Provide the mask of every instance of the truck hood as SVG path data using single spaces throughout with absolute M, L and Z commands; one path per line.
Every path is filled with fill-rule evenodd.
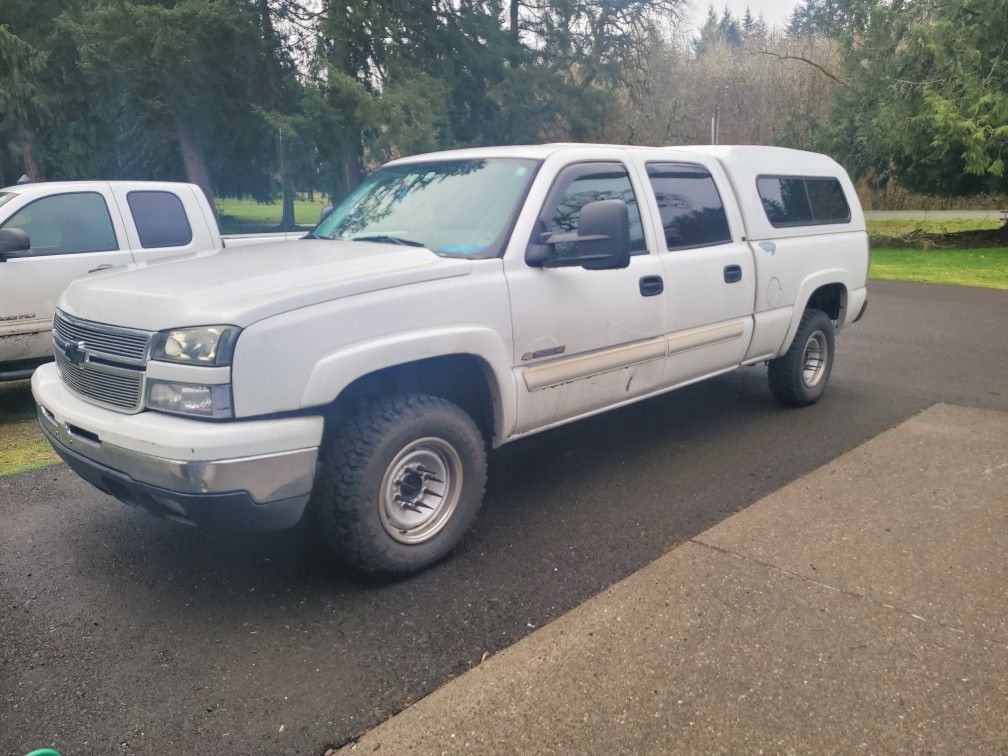
M 362 242 L 315 240 L 298 241 L 225 249 L 136 264 L 72 282 L 62 295 L 60 307 L 71 315 L 95 321 L 148 330 L 156 330 L 193 325 L 228 324 L 244 327 L 272 315 L 340 298 L 404 285 L 466 275 L 473 269 L 470 260 L 441 257 L 424 248 Z

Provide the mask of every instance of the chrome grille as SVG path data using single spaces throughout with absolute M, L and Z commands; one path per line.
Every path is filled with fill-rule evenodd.
M 55 354 L 57 364 L 64 383 L 77 393 L 102 403 L 121 409 L 134 410 L 139 407 L 142 394 L 143 370 L 132 371 L 134 375 L 109 373 L 93 367 L 93 363 L 76 364 L 67 358 L 62 352 L 57 350 Z
M 133 364 L 143 364 L 151 334 L 148 332 L 117 327 L 71 317 L 58 310 L 54 319 L 54 336 L 65 342 L 83 343 L 83 348 L 89 352 L 115 358 L 121 358 L 129 361 Z
M 96 403 L 129 412 L 137 411 L 142 407 L 147 349 L 153 333 L 79 319 L 57 311 L 54 321 L 53 339 L 56 362 L 63 381 L 74 392 Z

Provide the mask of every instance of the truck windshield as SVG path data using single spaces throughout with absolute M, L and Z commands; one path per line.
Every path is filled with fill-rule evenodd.
M 495 158 L 414 163 L 382 168 L 365 179 L 312 233 L 315 238 L 382 242 L 425 247 L 438 254 L 455 256 L 492 257 L 501 253 L 539 162 L 532 160 Z

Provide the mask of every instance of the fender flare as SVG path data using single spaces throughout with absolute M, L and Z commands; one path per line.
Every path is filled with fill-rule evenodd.
M 498 445 L 512 433 L 516 420 L 517 391 L 511 365 L 511 350 L 492 329 L 478 326 L 460 326 L 409 331 L 350 345 L 326 355 L 317 361 L 310 374 L 301 399 L 301 408 L 331 405 L 350 384 L 358 379 L 381 370 L 420 360 L 455 355 L 467 355 L 477 358 L 482 365 L 490 390 L 494 411 L 494 446 Z
M 849 295 L 850 288 L 846 280 L 848 275 L 846 270 L 838 268 L 817 272 L 805 278 L 800 285 L 795 300 L 795 306 L 792 312 L 792 320 L 777 356 L 785 353 L 790 347 L 800 324 L 803 313 L 814 292 L 822 286 L 837 284 L 841 285 L 843 289 L 843 300 L 841 304 L 841 311 L 845 310 Z

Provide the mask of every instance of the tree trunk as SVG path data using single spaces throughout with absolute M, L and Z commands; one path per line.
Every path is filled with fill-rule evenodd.
M 336 193 L 328 198 L 334 208 L 360 183 L 364 176 L 362 168 L 363 152 L 361 134 L 356 124 L 347 128 L 341 136 L 338 158 L 341 171 L 340 183 L 336 188 Z M 334 36 L 329 55 L 330 64 L 346 75 L 356 77 L 357 73 L 352 64 L 348 45 L 339 32 Z M 336 9 L 329 8 L 331 13 L 340 13 Z
M 509 28 L 511 40 L 514 45 L 518 46 L 520 42 L 519 15 L 520 4 L 519 0 L 510 0 L 509 5 Z
M 341 147 L 340 154 L 342 181 L 340 188 L 340 197 L 330 198 L 334 207 L 352 192 L 362 180 L 364 175 L 361 165 L 359 139 L 351 139 L 347 138 Z
M 23 167 L 24 172 L 32 182 L 37 182 L 44 181 L 44 177 L 36 159 L 34 151 L 34 144 L 32 135 L 25 129 L 21 129 L 18 138 L 18 146 L 21 154 Z
M 217 212 L 214 202 L 214 195 L 210 185 L 209 177 L 203 150 L 196 136 L 188 125 L 180 119 L 176 119 L 176 134 L 178 139 L 180 151 L 188 181 L 200 187 L 204 193 L 216 216 Z
M 283 185 L 282 196 L 282 216 L 280 224 L 281 231 L 291 231 L 295 229 L 296 225 L 294 206 L 294 192 L 289 179 L 285 178 Z
M 280 230 L 289 231 L 294 229 L 295 225 L 294 202 L 294 194 L 291 179 L 286 169 L 285 152 L 283 136 L 281 131 L 278 135 L 278 165 L 282 189 L 282 217 L 280 223 Z

